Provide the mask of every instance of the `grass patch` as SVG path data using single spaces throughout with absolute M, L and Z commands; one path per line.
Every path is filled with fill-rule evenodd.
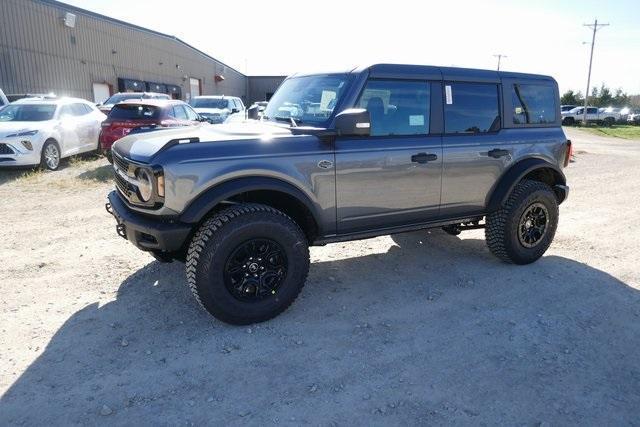
M 29 169 L 24 169 L 4 170 L 0 171 L 0 185 L 6 184 L 12 181 L 19 180 L 30 181 L 34 181 L 41 177 L 43 173 L 42 169 L 36 168 Z
M 615 125 L 612 127 L 590 126 L 586 127 L 579 127 L 581 129 L 594 134 L 615 137 L 624 139 L 635 140 L 640 140 L 640 126 L 622 125 Z
M 79 179 L 88 181 L 105 182 L 111 181 L 113 178 L 113 167 L 110 165 L 105 165 L 96 168 L 88 170 L 78 175 Z

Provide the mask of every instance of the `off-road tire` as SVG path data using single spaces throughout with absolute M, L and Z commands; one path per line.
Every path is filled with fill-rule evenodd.
M 266 205 L 247 203 L 232 206 L 221 211 L 205 221 L 197 231 L 191 241 L 186 258 L 186 273 L 188 285 L 199 304 L 217 319 L 230 324 L 243 325 L 265 321 L 274 317 L 286 310 L 297 297 L 305 283 L 309 268 L 309 254 L 308 243 L 304 233 L 292 219 L 282 212 Z M 240 245 L 248 240 L 257 238 L 271 239 L 280 245 L 286 253 L 287 265 L 286 275 L 276 294 L 258 301 L 241 301 L 233 295 L 225 285 L 224 278 L 224 267 L 230 254 Z
M 540 258 L 549 247 L 554 237 L 557 227 L 559 215 L 557 198 L 549 185 L 538 181 L 524 180 L 516 185 L 503 207 L 487 216 L 485 232 L 486 242 L 491 252 L 500 259 L 508 263 L 521 264 L 529 264 Z M 520 220 L 525 210 L 535 203 L 541 203 L 547 209 L 548 215 L 547 230 L 539 242 L 534 247 L 528 248 L 521 244 L 518 236 Z

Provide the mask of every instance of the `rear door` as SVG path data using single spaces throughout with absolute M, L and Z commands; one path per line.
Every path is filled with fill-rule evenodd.
M 60 107 L 59 116 L 59 127 L 62 137 L 61 146 L 62 156 L 66 156 L 74 154 L 78 152 L 81 141 L 81 126 L 79 126 L 79 118 L 74 111 L 71 104 L 67 104 Z
M 336 142 L 336 188 L 338 233 L 343 234 L 372 229 L 406 225 L 424 222 L 437 217 L 440 203 L 442 154 L 441 137 L 432 127 L 434 113 L 441 112 L 441 83 L 424 80 L 369 79 L 355 107 L 368 109 L 371 117 L 371 135 L 367 137 L 337 137 Z
M 470 214 L 482 213 L 485 207 L 487 196 L 495 183 L 512 161 L 512 151 L 511 138 L 501 131 L 501 122 L 500 105 L 501 93 L 497 74 L 494 82 L 489 78 L 482 81 L 450 81 L 445 76 L 443 156 L 442 195 L 441 215 L 447 217 L 459 217 Z

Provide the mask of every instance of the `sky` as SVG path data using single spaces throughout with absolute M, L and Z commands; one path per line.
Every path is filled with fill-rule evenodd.
M 435 65 L 495 69 L 497 64 L 496 54 L 506 55 L 501 62 L 502 70 L 552 75 L 558 82 L 561 90 L 585 91 L 592 31 L 582 25 L 597 20 L 611 25 L 597 31 L 592 72 L 592 86 L 604 83 L 612 89 L 620 88 L 631 94 L 640 94 L 640 11 L 637 0 L 532 0 L 442 1 L 396 0 L 392 1 L 328 0 L 313 2 L 301 0 L 231 0 L 225 1 L 191 0 L 176 8 L 176 3 L 153 0 L 65 0 L 70 4 L 177 37 L 232 67 L 248 75 L 287 75 L 296 72 L 339 70 L 380 62 Z

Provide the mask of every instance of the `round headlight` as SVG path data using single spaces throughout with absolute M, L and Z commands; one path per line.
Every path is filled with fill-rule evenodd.
M 151 199 L 153 187 L 152 184 L 152 176 L 150 172 L 145 169 L 140 168 L 136 170 L 136 177 L 138 181 L 138 188 L 140 197 L 143 202 L 147 202 Z

